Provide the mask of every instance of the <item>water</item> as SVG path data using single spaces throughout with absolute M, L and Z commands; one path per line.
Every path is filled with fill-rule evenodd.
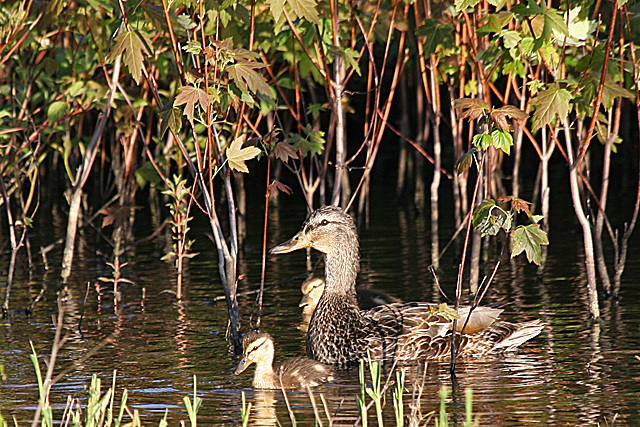
M 123 268 L 123 276 L 135 283 L 122 285 L 121 303 L 114 305 L 109 283 L 98 282 L 98 276 L 110 277 L 110 269 L 95 249 L 108 253 L 91 231 L 79 249 L 69 289 L 65 331 L 69 338 L 57 358 L 55 375 L 68 367 L 71 371 L 53 387 L 51 399 L 55 418 L 60 419 L 68 393 L 84 401 L 92 373 L 98 375 L 106 391 L 116 370 L 117 400 L 127 388 L 130 408 L 138 410 L 145 424 L 157 424 L 167 410 L 171 425 L 188 419 L 182 399 L 192 394 L 194 375 L 203 404 L 199 414 L 200 425 L 236 425 L 240 422 L 241 391 L 253 405 L 251 425 L 273 425 L 274 416 L 283 426 L 291 423 L 282 393 L 251 390 L 252 367 L 242 376 L 233 375 L 235 364 L 225 337 L 227 318 L 225 302 L 213 302 L 222 294 L 213 244 L 206 238 L 207 224 L 200 216 L 193 223 L 194 251 L 201 253 L 186 265 L 183 301 L 175 301 L 175 273 L 172 265 L 161 261 L 154 243 L 145 243 L 129 251 L 129 264 Z M 640 359 L 640 305 L 637 300 L 640 278 L 638 232 L 633 239 L 619 302 L 602 301 L 602 323 L 589 323 L 580 237 L 571 219 L 573 214 L 553 204 L 551 246 L 542 281 L 536 279 L 536 269 L 521 258 L 503 263 L 485 302 L 507 302 L 508 318 L 521 320 L 540 318 L 548 325 L 540 336 L 523 346 L 517 353 L 464 360 L 457 365 L 458 387 L 446 406 L 452 423 L 460 426 L 464 418 L 464 388 L 473 388 L 473 410 L 482 426 L 550 425 L 554 426 L 605 425 L 617 415 L 616 425 L 640 425 Z M 43 370 L 53 340 L 60 247 L 49 254 L 50 271 L 45 271 L 41 260 L 35 255 L 36 269 L 30 276 L 21 259 L 10 298 L 11 316 L 0 324 L 0 361 L 6 377 L 0 381 L 0 409 L 5 419 L 16 418 L 20 426 L 30 422 L 37 404 L 38 395 L 29 342 L 33 342 Z M 373 205 L 369 225 L 361 231 L 362 261 L 361 286 L 383 291 L 403 300 L 442 300 L 429 272 L 429 220 L 394 205 Z M 304 334 L 298 329 L 303 317 L 298 305 L 301 279 L 266 292 L 261 326 L 276 339 L 276 361 L 304 353 Z M 409 372 L 405 402 L 413 400 L 423 415 L 439 409 L 438 390 L 451 384 L 447 363 L 428 363 L 425 372 Z M 352 425 L 357 414 L 354 396 L 359 393 L 356 376 L 348 375 L 313 392 L 318 410 L 326 420 L 320 394 L 324 397 L 335 424 Z M 239 265 L 241 293 L 259 286 L 262 233 L 262 212 L 250 211 L 247 245 Z M 286 240 L 297 231 L 306 213 L 288 201 L 277 211 L 273 210 L 269 247 Z M 267 286 L 303 273 L 308 266 L 303 251 L 267 258 Z M 33 236 L 34 246 L 51 242 L 64 231 L 64 216 L 53 211 Z M 308 393 L 298 392 L 287 395 L 299 425 L 311 425 L 315 416 Z M 450 253 L 443 258 L 441 287 L 452 296 L 456 274 Z M 244 328 L 249 326 L 255 295 L 241 295 L 239 299 Z M 153 221 L 144 210 L 139 214 L 136 239 L 146 236 Z M 32 303 L 44 285 L 46 289 L 31 315 L 19 311 Z M 386 425 L 395 425 L 390 395 L 385 410 Z M 85 361 L 86 353 L 106 339 L 113 340 Z M 8 263 L 6 255 L 1 259 L 4 280 Z M 445 224 L 441 236 L 451 235 L 450 225 Z M 91 284 L 82 316 L 87 281 Z M 422 398 L 412 396 L 422 384 Z M 311 264 L 319 258 L 314 252 Z M 100 283 L 100 295 L 94 284 Z

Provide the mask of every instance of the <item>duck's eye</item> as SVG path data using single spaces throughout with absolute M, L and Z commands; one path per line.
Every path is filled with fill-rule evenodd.
M 328 224 L 330 222 L 326 219 L 323 219 L 320 223 L 321 226 L 324 226 Z

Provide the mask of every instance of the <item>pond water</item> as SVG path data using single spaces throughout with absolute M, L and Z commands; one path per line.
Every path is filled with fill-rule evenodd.
M 227 318 L 225 301 L 214 301 L 222 295 L 214 246 L 206 237 L 207 223 L 197 215 L 192 228 L 197 256 L 186 265 L 183 300 L 175 302 L 176 277 L 172 264 L 159 261 L 162 254 L 153 241 L 130 249 L 128 263 L 121 271 L 133 284 L 122 284 L 122 299 L 116 306 L 108 282 L 96 289 L 97 277 L 110 276 L 110 270 L 94 245 L 99 241 L 91 231 L 80 244 L 69 289 L 65 327 L 68 339 L 57 358 L 55 374 L 68 367 L 72 370 L 53 387 L 51 398 L 55 419 L 60 419 L 68 394 L 84 400 L 93 373 L 102 380 L 104 392 L 116 374 L 117 400 L 127 388 L 130 408 L 138 410 L 145 424 L 156 425 L 167 409 L 170 426 L 188 418 L 182 399 L 192 394 L 194 375 L 202 405 L 199 414 L 200 425 L 240 425 L 241 391 L 252 404 L 250 425 L 274 425 L 274 416 L 283 426 L 292 424 L 282 393 L 254 391 L 251 387 L 252 368 L 239 377 L 232 374 L 236 363 L 225 337 Z M 619 301 L 602 301 L 602 323 L 589 323 L 580 235 L 574 223 L 571 207 L 552 199 L 551 242 L 548 260 L 541 277 L 522 257 L 504 262 L 484 302 L 506 302 L 507 318 L 521 320 L 540 318 L 548 325 L 540 335 L 511 354 L 461 360 L 457 367 L 457 388 L 446 402 L 452 425 L 461 425 L 464 418 L 464 388 L 473 388 L 473 410 L 481 426 L 549 425 L 554 426 L 608 425 L 617 416 L 616 425 L 640 426 L 640 343 L 640 240 L 635 232 Z M 15 418 L 20 426 L 30 423 L 39 398 L 29 342 L 33 342 L 43 370 L 53 341 L 61 247 L 49 254 L 50 270 L 46 270 L 35 249 L 63 235 L 66 217 L 54 206 L 50 215 L 42 213 L 33 238 L 35 270 L 30 274 L 21 259 L 10 296 L 11 315 L 0 324 L 0 364 L 5 369 L 0 384 L 0 410 L 6 421 Z M 429 220 L 396 203 L 372 203 L 369 225 L 361 229 L 362 263 L 359 286 L 382 291 L 405 301 L 442 301 L 429 272 Z M 276 338 L 276 361 L 304 353 L 304 335 L 299 328 L 303 317 L 299 306 L 301 278 L 266 291 L 261 327 Z M 442 386 L 452 386 L 448 363 L 430 363 L 420 372 L 409 372 L 405 396 L 405 413 L 411 413 L 409 404 L 423 415 L 439 409 L 438 392 Z M 321 398 L 325 400 L 335 425 L 353 425 L 357 415 L 355 396 L 360 392 L 355 374 L 345 374 L 340 380 L 314 391 L 314 398 L 326 424 Z M 241 293 L 259 287 L 262 232 L 262 209 L 250 211 L 246 247 L 239 265 Z M 287 200 L 271 210 L 269 248 L 289 238 L 298 230 L 306 214 L 301 205 Z M 267 285 L 276 284 L 306 272 L 307 260 L 303 251 L 267 258 Z M 297 391 L 287 395 L 298 425 L 313 425 L 314 415 L 309 394 Z M 452 296 L 455 280 L 452 254 L 443 257 L 441 285 Z M 135 239 L 149 234 L 157 221 L 143 208 L 138 214 Z M 249 327 L 255 295 L 239 296 L 244 329 Z M 442 243 L 453 233 L 447 215 L 443 213 Z M 390 394 L 385 409 L 386 425 L 395 425 Z M 85 361 L 86 353 L 109 337 L 113 340 Z M 44 293 L 30 315 L 22 312 L 44 288 Z M 3 291 L 8 261 L 6 253 L 1 260 Z M 314 252 L 311 264 L 320 257 Z

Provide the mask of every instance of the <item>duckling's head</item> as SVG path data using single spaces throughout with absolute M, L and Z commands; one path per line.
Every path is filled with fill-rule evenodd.
M 291 252 L 303 248 L 311 247 L 326 254 L 330 254 L 337 250 L 348 247 L 359 253 L 358 233 L 353 218 L 345 212 L 342 208 L 335 206 L 323 206 L 312 213 L 304 223 L 300 231 L 289 240 L 269 250 L 271 254 L 279 254 Z
M 236 375 L 240 374 L 249 366 L 254 363 L 259 366 L 267 364 L 271 368 L 274 356 L 274 344 L 273 339 L 268 333 L 257 331 L 248 331 L 243 338 L 243 347 L 244 349 L 243 356 L 238 366 L 235 371 Z
M 309 306 L 316 306 L 324 290 L 325 284 L 324 278 L 313 277 L 306 280 L 302 283 L 301 289 L 303 296 L 299 304 L 300 307 Z

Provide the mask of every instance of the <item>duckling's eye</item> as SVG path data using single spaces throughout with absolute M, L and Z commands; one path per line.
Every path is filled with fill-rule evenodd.
M 324 226 L 328 224 L 330 222 L 326 219 L 323 219 L 320 224 L 322 226 Z

